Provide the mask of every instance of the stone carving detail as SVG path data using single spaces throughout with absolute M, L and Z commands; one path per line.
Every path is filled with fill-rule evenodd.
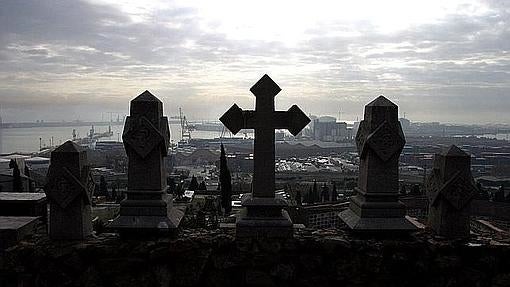
M 440 189 L 430 190 L 430 192 L 434 194 L 432 201 L 432 205 L 438 200 L 441 194 L 455 209 L 460 210 L 466 206 L 474 196 L 476 193 L 476 187 L 474 183 L 471 179 L 467 178 L 460 173 L 462 172 L 457 172 L 450 180 L 442 185 Z M 438 177 L 433 177 L 427 181 L 437 181 Z
M 158 130 L 146 117 L 142 116 L 141 118 L 135 119 L 128 117 L 125 124 L 125 131 L 123 135 L 123 139 L 125 144 L 129 145 L 133 150 L 135 150 L 140 157 L 144 158 L 157 146 L 164 141 L 164 137 Z
M 48 197 L 58 204 L 61 208 L 65 209 L 75 198 L 81 195 L 85 195 L 88 193 L 88 189 L 84 187 L 80 180 L 73 175 L 67 168 L 63 167 L 59 169 L 53 167 L 49 169 L 48 176 L 49 180 L 45 188 L 49 191 Z M 86 196 L 87 200 L 88 202 L 88 196 Z
M 385 120 L 375 131 L 368 136 L 366 142 L 371 149 L 384 161 L 387 161 L 402 149 L 405 143 L 405 140 L 399 134 L 394 131 L 395 129 L 390 126 Z

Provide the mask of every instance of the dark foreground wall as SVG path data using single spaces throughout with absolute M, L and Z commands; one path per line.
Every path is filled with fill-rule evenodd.
M 290 241 L 251 241 L 235 242 L 233 236 L 220 231 L 195 231 L 182 231 L 177 239 L 144 240 L 122 240 L 115 236 L 104 235 L 83 243 L 54 243 L 43 237 L 32 239 L 8 250 L 0 259 L 0 286 L 123 286 L 287 286 L 450 286 L 497 286 L 510 287 L 510 249 L 509 245 L 467 244 L 440 241 L 423 232 L 405 240 L 381 240 L 353 238 L 342 231 L 301 231 Z

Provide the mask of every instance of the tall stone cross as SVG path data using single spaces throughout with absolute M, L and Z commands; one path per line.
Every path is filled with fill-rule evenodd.
M 256 96 L 256 105 L 255 110 L 248 110 L 244 111 L 235 104 L 219 119 L 232 133 L 236 134 L 242 129 L 255 129 L 254 152 L 253 197 L 274 197 L 275 193 L 275 129 L 288 129 L 293 135 L 297 135 L 310 121 L 310 120 L 297 105 L 293 105 L 288 111 L 275 111 L 274 97 L 282 90 L 266 73 L 257 83 L 251 87 L 250 91 Z

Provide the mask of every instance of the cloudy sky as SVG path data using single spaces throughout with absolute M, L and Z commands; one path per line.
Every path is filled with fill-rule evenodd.
M 437 121 L 455 123 L 510 123 L 510 1 L 486 0 L 416 0 L 297 1 L 269 0 L 248 1 L 200 0 L 173 1 L 109 0 L 1 0 L 0 5 L 0 95 L 1 115 L 5 121 L 96 119 L 109 112 L 126 114 L 130 99 L 147 89 L 164 101 L 166 114 L 174 115 L 181 106 L 190 119 L 216 119 L 235 102 L 243 108 L 252 108 L 254 99 L 248 89 L 265 73 L 269 74 L 284 90 L 277 96 L 277 107 L 284 110 L 296 102 L 306 113 L 339 116 L 344 120 L 353 120 L 362 115 L 364 105 L 381 93 L 396 102 L 411 121 Z

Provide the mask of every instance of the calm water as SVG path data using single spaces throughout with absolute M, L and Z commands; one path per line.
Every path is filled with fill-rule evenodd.
M 91 127 L 81 126 L 77 127 L 47 127 L 25 128 L 20 128 L 0 129 L 0 153 L 7 153 L 22 152 L 27 153 L 39 151 L 40 139 L 42 147 L 50 146 L 53 136 L 53 145 L 59 145 L 72 138 L 72 132 L 74 128 L 78 138 L 86 137 Z M 122 140 L 123 125 L 112 125 L 113 136 L 101 138 L 100 141 L 113 140 Z M 219 132 L 199 131 L 194 131 L 191 136 L 197 138 L 212 138 L 221 136 Z M 180 141 L 181 131 L 180 124 L 170 124 L 171 140 L 176 141 Z M 95 127 L 95 132 L 100 133 L 108 131 L 108 126 Z

